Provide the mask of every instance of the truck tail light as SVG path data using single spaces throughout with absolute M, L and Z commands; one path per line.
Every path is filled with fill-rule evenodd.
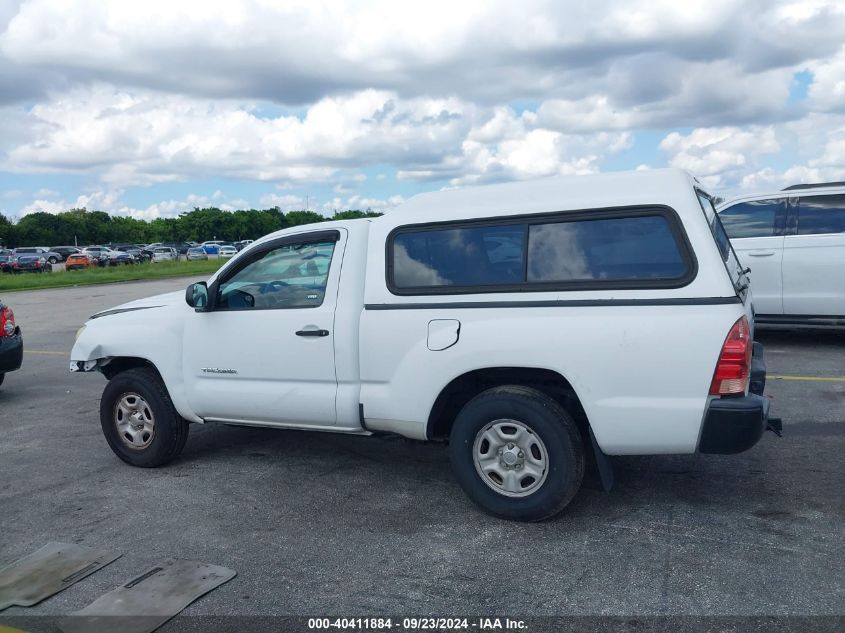
M 732 327 L 723 345 L 713 377 L 709 393 L 713 396 L 736 395 L 741 395 L 745 393 L 749 380 L 753 346 L 750 337 L 750 327 L 747 319 L 744 315 Z
M 0 336 L 9 336 L 13 335 L 16 329 L 16 325 L 13 311 L 8 307 L 3 307 L 0 311 Z

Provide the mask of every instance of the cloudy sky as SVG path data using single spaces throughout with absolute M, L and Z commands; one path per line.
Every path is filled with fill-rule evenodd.
M 845 179 L 845 2 L 833 0 L 707 0 L 531 1 L 457 0 L 332 2 L 251 0 L 0 0 L 0 212 L 15 218 L 37 210 L 54 212 L 77 206 L 146 218 L 175 215 L 194 206 L 310 208 L 325 212 L 348 208 L 383 210 L 416 193 L 444 187 L 563 174 L 668 166 L 686 168 L 720 195 L 777 188 L 800 181 Z

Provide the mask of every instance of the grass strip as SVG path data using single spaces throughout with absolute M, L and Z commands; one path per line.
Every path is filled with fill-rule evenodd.
M 129 281 L 151 280 L 187 276 L 197 276 L 199 281 L 214 272 L 228 260 L 224 259 L 208 259 L 210 260 L 150 263 L 134 265 L 125 265 L 69 271 L 58 271 L 50 273 L 38 273 L 4 274 L 0 275 L 0 293 L 16 291 L 117 283 Z

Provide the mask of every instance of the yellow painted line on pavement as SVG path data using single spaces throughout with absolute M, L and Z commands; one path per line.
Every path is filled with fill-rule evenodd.
M 31 350 L 25 349 L 24 352 L 29 354 L 48 355 L 67 356 L 70 354 L 67 352 L 54 351 L 36 350 Z
M 767 378 L 778 380 L 805 381 L 839 382 L 845 382 L 845 377 L 814 376 L 799 376 L 777 375 L 768 374 Z

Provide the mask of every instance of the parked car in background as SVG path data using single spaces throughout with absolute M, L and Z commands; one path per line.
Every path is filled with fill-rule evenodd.
M 185 255 L 192 246 L 187 242 L 165 242 L 160 245 L 165 246 L 175 249 L 178 255 Z
M 55 264 L 63 261 L 63 257 L 60 253 L 52 251 L 45 247 L 21 247 L 14 249 L 15 255 L 38 255 L 42 257 L 51 264 Z
M 81 253 L 83 250 L 75 246 L 54 246 L 50 248 L 50 251 L 57 253 L 61 256 L 61 261 L 65 261 L 69 255 L 74 254 Z
M 37 254 L 16 254 L 12 264 L 12 273 L 16 274 L 25 272 L 48 273 L 52 272 L 52 265 L 43 255 Z
M 71 372 L 101 371 L 109 380 L 99 405 L 100 425 L 112 450 L 126 463 L 147 468 L 171 462 L 185 446 L 190 422 L 323 431 L 362 435 L 392 433 L 418 440 L 447 440 L 454 477 L 473 502 L 492 514 L 511 519 L 538 521 L 561 512 L 579 490 L 590 451 L 606 487 L 612 480 L 610 455 L 739 453 L 756 444 L 766 428 L 780 429 L 763 394 L 766 374 L 762 346 L 753 342 L 752 297 L 747 279 L 699 182 L 680 170 L 646 170 L 470 187 L 418 195 L 383 217 L 291 227 L 267 236 L 227 263 L 206 282 L 95 314 L 80 332 L 70 353 Z
M 138 259 L 132 253 L 118 250 L 112 250 L 109 254 L 108 264 L 112 266 L 121 265 L 129 265 L 138 263 Z
M 212 240 L 210 241 L 206 241 L 201 244 L 201 247 L 205 250 L 206 254 L 213 255 L 218 255 L 220 247 L 226 243 L 224 240 Z
M 240 251 L 247 246 L 252 243 L 253 243 L 254 240 L 241 240 L 233 243 L 233 244 L 238 251 Z
M 219 250 L 219 256 L 222 258 L 230 258 L 238 253 L 237 247 L 230 245 L 222 245 Z
M 153 249 L 152 258 L 151 262 L 156 263 L 166 261 L 172 261 L 176 260 L 177 256 L 173 248 L 167 247 L 158 247 Z
M 749 268 L 757 323 L 792 326 L 804 325 L 845 327 L 845 183 L 819 183 L 792 186 L 778 192 L 741 197 L 721 204 L 718 209 L 721 222 L 742 264 Z
M 186 255 L 187 261 L 203 260 L 207 260 L 208 256 L 205 251 L 202 247 L 193 247 L 187 251 Z
M 14 260 L 14 251 L 5 249 L 0 249 L 0 272 L 7 273 L 11 273 L 11 265 Z
M 108 253 L 110 250 L 108 247 L 96 245 L 86 247 L 81 251 L 88 256 L 95 265 L 106 265 L 108 261 Z
M 87 254 L 83 253 L 70 254 L 65 261 L 65 269 L 68 271 L 84 269 L 89 268 L 95 264 Z
M 136 263 L 142 263 L 149 262 L 151 258 L 151 253 L 147 253 L 142 249 L 135 245 L 123 245 L 115 247 L 115 250 L 127 253 L 132 256 Z
M 19 369 L 22 363 L 23 347 L 23 341 L 20 329 L 16 323 L 14 314 L 11 308 L 0 299 L 0 386 L 4 381 L 6 373 Z
M 86 248 L 82 251 L 96 261 L 99 266 L 118 265 L 122 264 L 126 265 L 136 262 L 135 258 L 129 253 L 115 250 L 105 246 L 91 246 Z

